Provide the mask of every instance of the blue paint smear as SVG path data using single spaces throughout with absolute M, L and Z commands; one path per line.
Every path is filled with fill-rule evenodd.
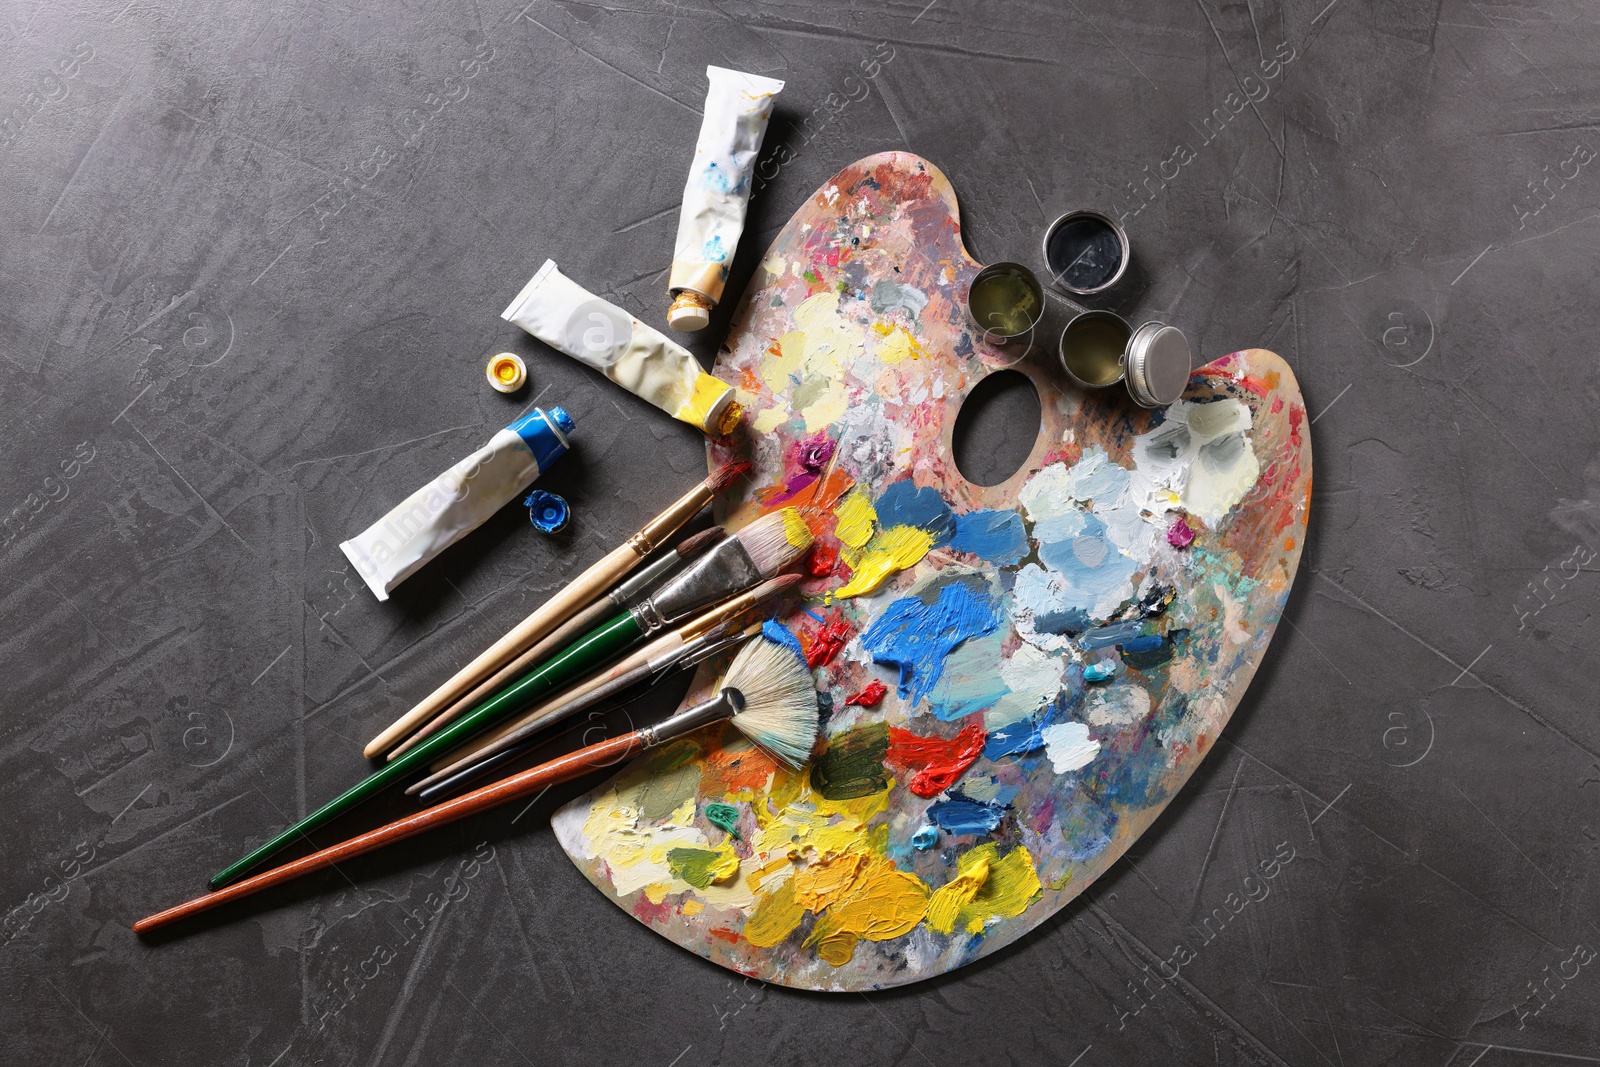
M 957 521 L 951 510 L 936 489 L 929 487 L 917 488 L 910 479 L 904 479 L 890 485 L 874 504 L 880 526 L 886 530 L 897 525 L 907 525 L 923 529 L 933 535 L 933 547 L 938 547 L 949 543 L 955 535 Z
M 1159 635 L 1147 635 L 1133 638 L 1122 643 L 1122 651 L 1127 654 L 1136 654 L 1152 652 L 1162 648 L 1165 643 L 1165 638 Z
M 1071 608 L 1065 610 L 1036 614 L 1034 621 L 1034 628 L 1036 632 L 1058 635 L 1071 635 L 1081 633 L 1091 627 L 1091 620 L 1086 611 L 1078 608 Z
M 1137 638 L 1142 625 L 1141 620 L 1132 620 L 1099 627 L 1085 634 L 1079 641 L 1080 648 L 1084 651 L 1092 651 L 1120 644 Z
M 934 847 L 938 843 L 939 832 L 934 826 L 924 825 L 915 832 L 911 839 L 911 845 L 919 851 L 926 851 Z
M 1100 600 L 1127 584 L 1140 565 L 1123 554 L 1106 536 L 1106 526 L 1098 517 L 1085 513 L 1082 517 L 1082 526 L 1077 535 L 1067 539 L 1042 542 L 1039 547 L 1039 558 L 1046 566 L 1062 575 L 1066 580 L 1066 606 L 1091 611 Z
M 703 246 L 702 255 L 703 260 L 708 263 L 725 263 L 728 256 L 728 252 L 723 242 L 721 235 L 717 234 L 712 236 Z
M 1043 748 L 1042 725 L 1035 719 L 1024 719 L 1006 725 L 988 734 L 983 753 L 984 759 L 995 760 L 1008 756 L 1023 754 Z
M 937 802 L 927 809 L 926 816 L 933 824 L 952 834 L 988 834 L 999 826 L 1004 813 L 1004 808 L 981 803 L 967 798 L 958 793 L 951 793 L 948 799 Z
M 729 175 L 714 161 L 710 161 L 702 173 L 702 180 L 705 185 L 717 192 L 727 195 L 737 193 L 743 188 L 746 177 L 742 174 Z
M 956 550 L 970 553 L 1000 566 L 1012 566 L 1021 561 L 1030 551 L 1024 522 L 1021 515 L 1011 510 L 992 510 L 984 509 L 957 516 L 955 520 L 955 533 L 950 546 Z
M 762 628 L 762 634 L 768 640 L 776 644 L 789 648 L 803 662 L 805 658 L 803 649 L 797 637 L 786 627 L 774 620 L 770 619 L 764 622 Z
M 964 583 L 944 585 L 935 604 L 930 607 L 916 596 L 894 600 L 873 622 L 861 638 L 861 644 L 878 664 L 899 668 L 898 694 L 914 703 L 930 693 L 942 674 L 945 657 L 968 638 L 985 635 L 996 630 L 1000 617 L 999 606 Z

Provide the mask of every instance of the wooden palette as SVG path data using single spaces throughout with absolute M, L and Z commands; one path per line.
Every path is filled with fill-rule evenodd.
M 1299 565 L 1312 478 L 1303 402 L 1290 367 L 1268 350 L 1239 351 L 1197 368 L 1182 401 L 1160 413 L 1137 409 L 1120 389 L 1088 393 L 1073 387 L 1048 356 L 989 348 L 964 318 L 964 294 L 979 266 L 963 250 L 955 194 L 939 170 L 915 155 L 886 152 L 848 166 L 803 204 L 775 241 L 743 302 L 715 372 L 739 388 L 746 417 L 731 446 L 713 448 L 712 463 L 736 452 L 753 462 L 752 476 L 718 503 L 733 528 L 777 507 L 799 506 L 817 536 L 801 604 L 787 603 L 783 620 L 815 662 L 827 746 L 803 772 L 782 770 L 730 729 L 706 731 L 645 756 L 553 817 L 560 843 L 591 882 L 652 930 L 717 963 L 762 980 L 824 991 L 858 991 L 919 981 L 970 962 L 1024 935 L 1084 890 L 1141 835 L 1209 752 L 1264 656 Z M 1041 397 L 1042 428 L 1027 462 L 999 486 L 969 484 L 952 461 L 951 433 L 963 402 L 979 380 L 1005 366 L 1029 376 Z M 688 700 L 702 699 L 727 663 L 703 666 Z M 875 591 L 857 594 L 876 570 L 887 575 Z

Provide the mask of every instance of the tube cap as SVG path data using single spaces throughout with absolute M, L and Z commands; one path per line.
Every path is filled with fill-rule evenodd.
M 709 298 L 693 290 L 686 289 L 676 293 L 667 313 L 667 321 L 670 328 L 680 332 L 691 332 L 706 328 L 709 324 L 711 310 L 714 305 Z
M 570 506 L 564 498 L 557 494 L 542 490 L 534 490 L 522 501 L 529 509 L 529 516 L 531 524 L 542 533 L 551 534 L 559 533 L 570 523 L 571 511 Z
M 492 357 L 486 366 L 486 376 L 491 387 L 500 393 L 513 393 L 527 383 L 527 372 L 525 364 L 521 358 L 514 353 L 504 352 Z
M 1186 337 L 1177 328 L 1155 321 L 1143 323 L 1134 333 L 1128 344 L 1125 355 L 1126 385 L 1133 399 L 1143 407 L 1152 408 L 1170 405 L 1180 397 L 1187 385 L 1192 368 L 1192 353 Z

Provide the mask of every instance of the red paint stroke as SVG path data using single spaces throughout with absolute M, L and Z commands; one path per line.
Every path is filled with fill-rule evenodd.
M 829 615 L 821 627 L 816 630 L 801 634 L 800 639 L 807 664 L 811 669 L 831 663 L 848 642 L 852 634 L 852 628 L 841 611 L 835 609 Z
M 1195 529 L 1189 524 L 1187 516 L 1179 515 L 1167 532 L 1166 537 L 1168 543 L 1177 548 L 1185 548 L 1191 545 L 1195 539 L 1196 533 Z
M 652 903 L 645 894 L 641 893 L 632 907 L 632 911 L 636 918 L 648 925 L 653 925 L 667 920 L 677 913 L 678 908 L 664 899 L 658 904 Z
M 1242 376 L 1237 380 L 1239 385 L 1258 396 L 1265 397 L 1270 390 L 1270 386 L 1261 378 L 1253 375 Z
M 1291 430 L 1290 439 L 1294 445 L 1299 446 L 1301 441 L 1300 427 L 1305 415 L 1305 408 L 1296 405 L 1290 407 L 1289 418 Z
M 1274 398 L 1273 402 L 1270 409 L 1271 413 L 1276 414 L 1282 411 L 1284 404 L 1283 398 L 1280 396 Z
M 933 798 L 951 787 L 981 754 L 986 740 L 986 732 L 980 723 L 972 723 L 961 730 L 955 738 L 925 737 L 891 726 L 887 759 L 907 768 L 918 768 L 908 787 L 913 794 L 925 798 Z
M 811 550 L 807 571 L 815 577 L 827 577 L 833 573 L 839 561 L 839 549 L 837 544 L 830 542 L 817 541 Z
M 725 928 L 717 927 L 713 927 L 706 930 L 709 935 L 726 941 L 735 944 L 742 940 L 742 935 L 740 932 Z
M 845 704 L 866 708 L 875 707 L 880 703 L 887 692 L 887 688 L 881 681 L 873 680 L 858 692 L 845 700 Z

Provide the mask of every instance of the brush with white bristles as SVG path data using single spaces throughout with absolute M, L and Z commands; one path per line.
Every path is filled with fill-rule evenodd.
M 818 734 L 818 705 L 809 668 L 791 649 L 757 636 L 734 657 L 716 697 L 684 710 L 655 725 L 575 751 L 357 837 L 146 918 L 133 925 L 135 933 L 143 933 L 415 835 L 530 795 L 537 795 L 548 787 L 615 765 L 637 753 L 726 720 L 775 760 L 796 769 L 809 758 Z

